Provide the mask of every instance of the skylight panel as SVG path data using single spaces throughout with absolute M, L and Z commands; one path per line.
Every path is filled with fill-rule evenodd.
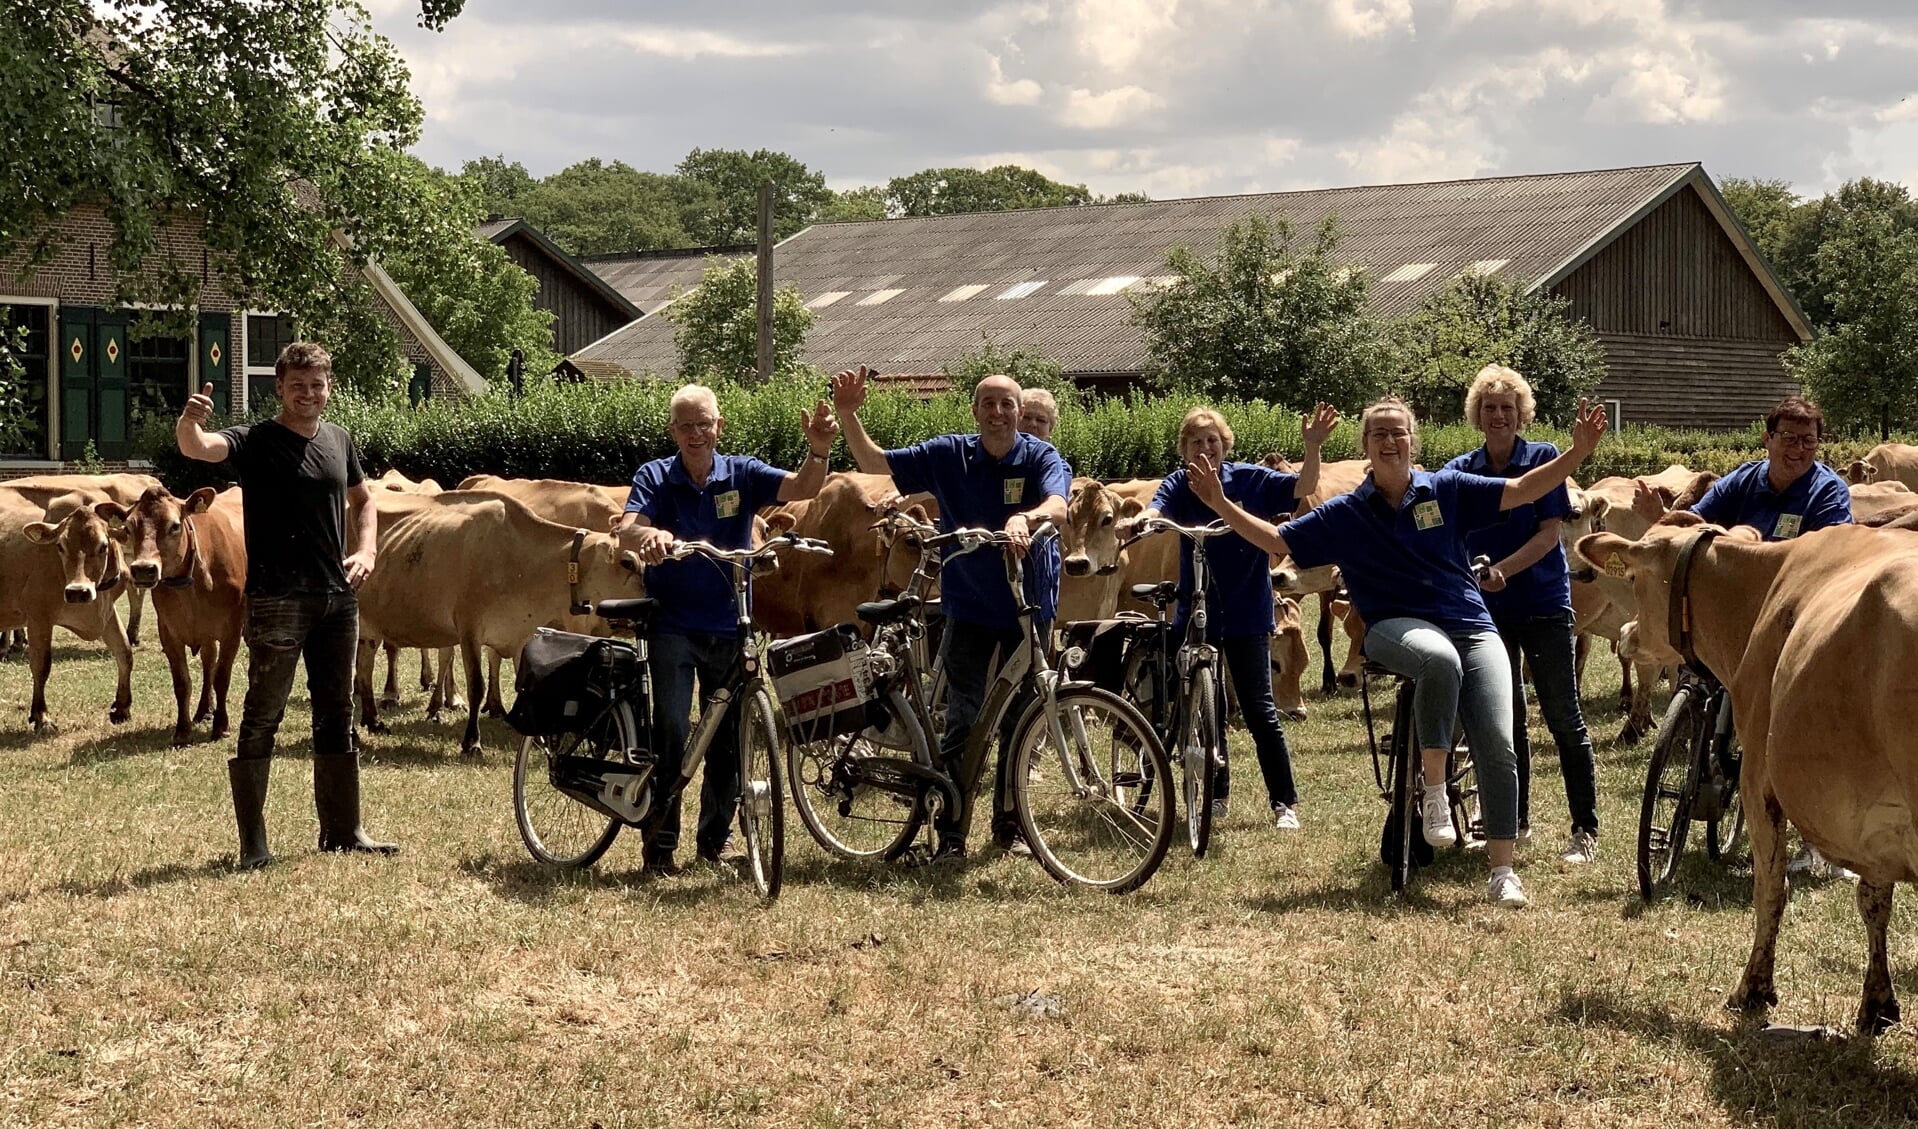
M 849 295 L 849 291 L 840 290 L 822 293 L 806 304 L 811 309 L 822 309 L 832 305 Z
M 876 291 L 858 300 L 856 306 L 876 306 L 884 303 L 904 292 L 904 288 L 891 288 Z
M 988 284 L 969 284 L 956 287 L 940 298 L 937 301 L 943 303 L 962 302 L 968 300 L 988 289 Z
M 1035 280 L 1018 283 L 1008 288 L 996 296 L 996 301 L 1017 300 L 1032 295 L 1047 285 L 1048 280 Z
M 1092 287 L 1098 284 L 1101 280 L 1097 278 L 1080 278 L 1072 281 L 1055 292 L 1059 296 L 1082 296 L 1088 293 Z
M 1388 283 L 1417 281 L 1436 269 L 1437 264 L 1433 263 L 1408 263 L 1388 274 L 1380 281 Z
M 1140 276 L 1112 276 L 1099 281 L 1088 287 L 1085 292 L 1088 296 L 1100 296 L 1116 294 L 1124 290 L 1140 280 Z
M 1506 259 L 1490 259 L 1476 261 L 1469 267 L 1472 273 L 1483 276 L 1494 274 L 1508 264 L 1512 260 Z

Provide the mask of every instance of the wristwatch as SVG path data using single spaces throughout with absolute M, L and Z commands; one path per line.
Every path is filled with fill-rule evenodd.
M 829 453 L 822 453 L 809 451 L 808 458 L 813 460 L 817 460 L 823 463 L 829 463 Z

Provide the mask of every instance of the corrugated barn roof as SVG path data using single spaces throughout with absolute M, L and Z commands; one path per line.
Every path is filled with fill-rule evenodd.
M 580 257 L 583 263 L 646 315 L 652 314 L 673 300 L 675 288 L 683 292 L 699 284 L 710 256 L 728 259 L 753 254 L 753 248 L 719 247 L 591 255 Z
M 1308 240 L 1323 217 L 1336 213 L 1343 238 L 1335 254 L 1371 274 L 1374 312 L 1396 317 L 1467 269 L 1498 273 L 1532 286 L 1552 284 L 1700 169 L 1695 163 L 1611 170 L 1440 182 L 816 225 L 781 243 L 775 254 L 776 283 L 797 285 L 817 317 L 806 347 L 807 360 L 829 371 L 863 363 L 888 372 L 934 373 L 991 340 L 1000 347 L 1036 350 L 1077 374 L 1140 372 L 1146 358 L 1144 336 L 1131 324 L 1128 294 L 1165 276 L 1166 253 L 1181 243 L 1209 255 L 1224 227 L 1252 212 L 1286 219 Z M 578 357 L 617 364 L 634 373 L 677 371 L 670 320 L 649 316 L 586 348 Z M 632 289 L 641 273 L 696 283 L 703 257 L 682 266 L 663 258 L 587 262 L 650 314 L 659 308 Z

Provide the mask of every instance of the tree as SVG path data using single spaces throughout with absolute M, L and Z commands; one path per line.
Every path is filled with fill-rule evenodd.
M 698 287 L 671 302 L 664 310 L 675 326 L 674 340 L 681 357 L 681 372 L 686 379 L 751 381 L 757 372 L 757 298 L 756 261 L 748 257 L 730 260 L 710 258 Z M 773 318 L 773 372 L 786 377 L 806 371 L 800 356 L 814 317 L 796 287 L 789 285 L 775 290 Z
M 1151 198 L 1143 192 L 1122 192 L 1109 196 L 1100 196 L 1092 202 L 1098 204 L 1135 204 L 1151 202 Z
M 710 186 L 675 176 L 639 171 L 617 160 L 609 164 L 594 158 L 573 165 L 545 179 L 519 199 L 521 216 L 571 254 L 593 254 L 694 246 L 686 220 L 714 208 L 716 198 Z
M 1520 372 L 1533 387 L 1539 418 L 1564 426 L 1572 423 L 1579 399 L 1594 392 L 1606 372 L 1603 348 L 1589 323 L 1572 315 L 1568 300 L 1541 293 L 1528 293 L 1515 283 L 1469 271 L 1426 298 L 1417 310 L 1393 328 L 1406 395 L 1420 419 L 1445 422 L 1462 419 L 1465 392 L 1476 373 L 1487 364 L 1504 364 Z
M 405 67 L 389 41 L 375 34 L 362 8 L 345 0 L 297 0 L 245 5 L 194 0 L 114 1 L 50 0 L 0 10 L 0 254 L 26 248 L 30 264 L 41 264 L 65 235 L 59 222 L 77 209 L 99 206 L 112 228 L 104 264 L 115 276 L 117 301 L 189 310 L 197 299 L 203 264 L 178 260 L 164 250 L 160 233 L 176 224 L 201 233 L 224 288 L 250 304 L 290 313 L 312 335 L 333 347 L 342 380 L 373 388 L 391 383 L 401 368 L 396 336 L 374 316 L 370 294 L 348 263 L 387 259 L 416 247 L 432 218 L 408 191 L 415 174 L 404 153 L 418 138 L 421 108 L 407 89 Z M 419 21 L 436 30 L 460 10 L 463 0 L 424 0 Z
M 905 217 L 1090 204 L 1094 199 L 1085 185 L 1067 185 L 1052 180 L 1034 170 L 1012 165 L 1003 165 L 984 170 L 965 168 L 934 168 L 890 180 L 887 186 L 889 212 Z
M 888 208 L 887 189 L 879 186 L 867 186 L 836 193 L 832 199 L 822 206 L 816 218 L 818 222 L 852 222 L 875 221 L 891 218 Z
M 1023 388 L 1045 388 L 1053 393 L 1063 407 L 1082 403 L 1081 391 L 1064 373 L 1061 365 L 1040 353 L 1019 348 L 1003 349 L 988 336 L 984 337 L 981 349 L 945 366 L 942 370 L 953 388 L 969 395 L 974 385 L 987 376 L 998 375 L 1010 376 Z
M 479 192 L 481 218 L 493 216 L 516 217 L 520 215 L 521 201 L 539 184 L 519 161 L 508 163 L 503 155 L 469 160 L 462 165 L 460 177 L 472 183 Z
M 695 148 L 677 165 L 677 175 L 712 189 L 709 206 L 687 223 L 687 231 L 699 246 L 739 245 L 756 242 L 758 229 L 758 195 L 761 182 L 769 179 L 774 185 L 772 237 L 780 241 L 810 225 L 821 208 L 831 202 L 834 194 L 826 185 L 824 177 L 788 154 L 762 149 L 753 151 Z
M 1836 425 L 1877 427 L 1881 439 L 1889 439 L 1891 430 L 1918 422 L 1918 324 L 1911 312 L 1918 309 L 1918 230 L 1905 224 L 1895 208 L 1854 208 L 1828 233 L 1817 253 L 1818 274 L 1829 288 L 1832 327 L 1811 342 L 1787 352 L 1786 363 Z
M 1132 295 L 1134 323 L 1146 331 L 1151 378 L 1162 385 L 1189 387 L 1215 399 L 1264 400 L 1304 409 L 1321 399 L 1354 411 L 1383 384 L 1392 356 L 1382 327 L 1365 309 L 1369 283 L 1364 273 L 1336 264 L 1331 257 L 1340 239 L 1334 218 L 1324 220 L 1310 245 L 1297 249 L 1292 225 L 1283 219 L 1273 222 L 1255 212 L 1223 230 L 1214 257 L 1208 260 L 1180 245 L 1165 260 L 1176 282 Z

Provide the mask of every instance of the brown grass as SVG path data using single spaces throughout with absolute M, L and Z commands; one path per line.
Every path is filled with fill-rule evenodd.
M 391 736 L 365 739 L 367 826 L 406 846 L 391 862 L 316 854 L 303 703 L 290 711 L 268 805 L 277 865 L 237 875 L 222 744 L 172 751 L 164 663 L 151 644 L 138 654 L 135 721 L 108 728 L 105 653 L 63 639 L 50 695 L 60 735 L 36 740 L 25 727 L 26 669 L 0 666 L 0 752 L 10 771 L 0 806 L 0 1122 L 10 1125 L 322 1125 L 447 1126 L 1224 1124 L 1325 1125 L 1907 1124 L 1918 1115 L 1918 1051 L 1907 1029 L 1876 1041 L 1768 1042 L 1720 1007 L 1749 943 L 1749 871 L 1691 860 L 1675 897 L 1643 908 L 1634 890 L 1632 843 L 1645 750 L 1601 744 L 1603 858 L 1589 869 L 1559 864 L 1564 792 L 1549 754 L 1537 773 L 1533 845 L 1521 864 L 1535 906 L 1504 913 L 1482 903 L 1483 860 L 1450 854 L 1396 899 L 1374 857 L 1380 818 L 1353 698 L 1312 702 L 1312 720 L 1292 726 L 1307 830 L 1285 838 L 1261 824 L 1263 790 L 1248 748 L 1213 859 L 1174 858 L 1138 895 L 1108 900 L 1063 892 L 1029 861 L 998 857 L 938 876 L 829 861 L 792 818 L 786 897 L 764 910 L 741 883 L 704 870 L 661 881 L 640 876 L 638 841 L 626 835 L 591 875 L 557 879 L 529 862 L 511 821 L 509 731 L 489 722 L 486 764 L 460 763 L 455 725 L 428 725 L 410 700 Z M 1793 897 L 1781 945 L 1779 1022 L 1846 1026 L 1857 1001 L 1863 947 L 1848 885 L 1825 882 Z M 1894 923 L 1894 980 L 1914 1002 L 1911 902 L 1901 897 Z M 1595 730 L 1616 733 L 1607 664 L 1589 679 Z M 1015 1014 L 1011 1002 L 1035 991 L 1059 1001 L 1058 1018 Z

